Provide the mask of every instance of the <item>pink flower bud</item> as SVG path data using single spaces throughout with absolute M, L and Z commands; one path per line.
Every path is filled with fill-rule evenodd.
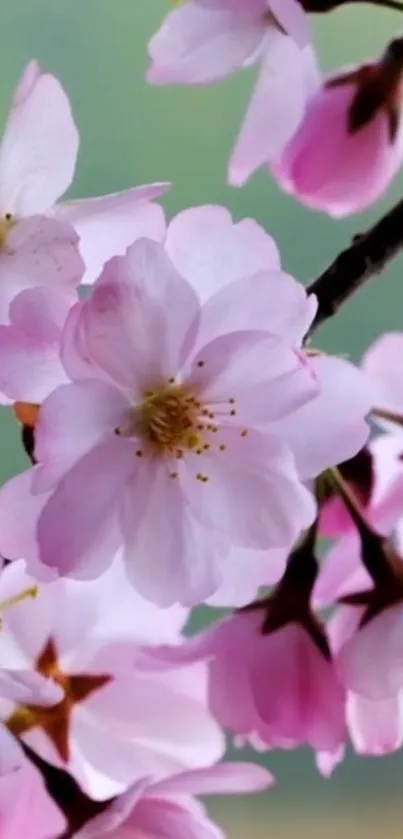
M 380 197 L 390 184 L 403 159 L 403 132 L 401 100 L 403 57 L 402 39 L 397 39 L 390 44 L 383 57 L 376 63 L 366 64 L 330 77 L 312 99 L 298 130 L 287 146 L 281 158 L 272 168 L 273 173 L 285 190 L 296 195 L 305 204 L 313 208 L 324 210 L 336 218 L 363 210 Z

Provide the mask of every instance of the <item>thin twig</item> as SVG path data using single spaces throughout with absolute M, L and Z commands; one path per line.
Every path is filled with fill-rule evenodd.
M 325 271 L 313 282 L 308 286 L 308 292 L 316 295 L 318 300 L 318 310 L 310 330 L 308 337 L 324 323 L 336 314 L 340 308 L 349 298 L 372 278 L 382 273 L 388 265 L 403 247 L 403 198 L 395 207 L 370 229 L 366 232 L 355 237 L 350 247 L 343 251 Z

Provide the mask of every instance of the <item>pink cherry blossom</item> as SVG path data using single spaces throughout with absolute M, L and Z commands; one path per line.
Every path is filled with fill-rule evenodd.
M 112 839 L 136 839 L 140 835 L 146 835 L 152 839 L 174 839 L 185 834 L 190 839 L 206 839 L 222 837 L 222 832 L 209 819 L 204 808 L 194 797 L 195 795 L 218 794 L 234 794 L 256 792 L 266 788 L 274 781 L 269 772 L 261 767 L 252 764 L 228 763 L 210 767 L 206 769 L 183 772 L 165 781 L 150 784 L 146 779 L 136 785 L 124 795 L 114 801 L 105 811 L 91 821 L 76 835 L 75 839 L 99 839 L 106 834 Z
M 252 63 L 260 62 L 261 70 L 229 167 L 229 179 L 232 184 L 241 185 L 260 165 L 276 158 L 297 127 L 303 115 L 309 95 L 318 85 L 318 73 L 312 51 L 308 46 L 309 34 L 306 16 L 297 0 L 224 0 L 212 3 L 205 0 L 189 0 L 169 13 L 161 28 L 151 39 L 149 51 L 152 62 L 147 78 L 153 84 L 177 84 L 194 85 L 215 82 Z
M 209 673 L 209 699 L 211 710 L 222 726 L 236 736 L 259 742 L 261 748 L 293 748 L 304 743 L 319 751 L 333 751 L 345 742 L 344 692 L 331 660 L 319 647 L 304 627 L 296 622 L 290 622 L 274 632 L 263 630 L 264 614 L 257 608 L 236 614 L 186 642 L 180 647 L 163 647 L 150 654 L 156 658 L 156 667 L 174 662 L 183 663 L 204 659 L 208 661 Z
M 28 836 L 32 839 L 56 839 L 62 835 L 66 828 L 66 822 L 63 816 L 46 791 L 44 782 L 40 774 L 28 760 L 24 759 L 19 769 L 1 777 L 0 786 L 0 831 L 2 839 L 19 839 L 23 836 Z
M 86 792 L 96 800 L 103 800 L 124 791 L 143 775 L 157 781 L 184 769 L 207 766 L 221 757 L 224 747 L 223 736 L 207 709 L 205 667 L 200 663 L 185 669 L 146 673 L 135 665 L 138 652 L 144 657 L 152 646 L 168 638 L 174 643 L 180 639 L 180 630 L 187 613 L 178 607 L 162 611 L 144 601 L 127 585 L 120 560 L 116 558 L 107 574 L 90 585 L 69 580 L 41 583 L 37 599 L 18 602 L 5 613 L 5 629 L 0 635 L 0 667 L 30 671 L 32 682 L 51 674 L 58 688 L 63 687 L 64 696 L 55 706 L 40 711 L 23 695 L 15 693 L 0 699 L 1 717 L 9 729 L 49 763 L 68 770 Z M 6 567 L 0 577 L 0 598 L 6 600 L 32 583 L 21 560 Z
M 67 238 L 72 224 L 80 239 L 80 248 L 86 267 L 84 282 L 94 281 L 105 261 L 117 253 L 124 253 L 127 246 L 140 236 L 160 239 L 164 234 L 164 217 L 161 208 L 151 202 L 166 191 L 168 185 L 158 184 L 130 189 L 120 193 L 86 201 L 70 202 L 60 206 L 56 203 L 70 185 L 73 179 L 79 143 L 79 137 L 67 96 L 58 80 L 52 75 L 42 72 L 36 61 L 27 64 L 17 87 L 0 149 L 0 235 L 3 252 L 0 256 L 0 273 L 11 272 L 20 274 L 29 267 L 22 264 L 22 259 L 5 262 L 8 250 L 23 249 L 23 256 L 46 277 L 50 265 L 38 263 L 41 252 L 50 263 L 48 252 L 53 238 L 58 238 L 60 257 L 54 269 L 53 283 L 57 280 L 57 271 L 68 269 L 68 253 L 60 252 L 63 236 L 67 247 Z M 42 215 L 53 215 L 59 220 L 44 220 Z M 33 241 L 33 232 L 40 222 L 40 227 Z M 25 281 L 17 290 L 33 284 Z M 80 280 L 83 273 L 82 269 L 75 282 Z M 0 308 L 1 321 L 5 319 Z
M 37 428 L 36 457 L 40 463 L 32 482 L 35 504 L 42 504 L 38 494 L 52 491 L 39 516 L 38 533 L 41 561 L 65 574 L 93 576 L 97 572 L 95 554 L 102 542 L 124 542 L 127 568 L 139 591 L 165 605 L 178 600 L 189 605 L 213 594 L 221 583 L 220 565 L 226 555 L 223 544 L 259 549 L 287 546 L 312 519 L 315 509 L 311 496 L 298 480 L 292 455 L 270 425 L 316 395 L 316 381 L 303 357 L 285 339 L 259 328 L 227 333 L 220 334 L 222 302 L 211 299 L 203 310 L 191 288 L 174 270 L 161 246 L 144 240 L 133 245 L 126 257 L 110 261 L 89 299 L 72 312 L 75 329 L 68 331 L 63 357 L 73 383 L 58 387 L 43 404 Z M 89 552 L 94 556 L 91 569 L 87 565 Z M 172 426 L 171 407 L 178 419 Z M 12 517 L 2 508 L 12 527 Z M 84 503 L 77 504 L 78 492 Z
M 337 218 L 361 211 L 377 200 L 387 188 L 400 167 L 403 159 L 403 126 L 400 101 L 400 78 L 396 81 L 396 71 L 392 77 L 396 89 L 390 91 L 386 87 L 384 101 L 379 102 L 379 91 L 384 88 L 383 76 L 389 59 L 384 58 L 380 62 L 342 71 L 330 77 L 310 100 L 304 117 L 281 157 L 272 167 L 272 172 L 282 187 L 309 207 L 322 210 Z M 396 104 L 390 104 L 392 93 Z

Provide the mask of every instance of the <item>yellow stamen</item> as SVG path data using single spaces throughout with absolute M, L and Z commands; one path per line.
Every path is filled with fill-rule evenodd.
M 15 595 L 0 602 L 0 612 L 3 612 L 26 600 L 36 598 L 39 592 L 39 589 L 37 585 L 33 585 L 35 586 L 30 587 Z M 0 616 L 0 630 L 2 627 L 3 622 Z
M 16 220 L 11 213 L 7 213 L 2 217 L 0 217 L 0 249 L 4 248 L 5 244 L 6 244 L 8 232 L 15 226 Z

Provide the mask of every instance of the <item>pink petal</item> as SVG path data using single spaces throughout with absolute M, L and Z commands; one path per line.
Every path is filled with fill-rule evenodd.
M 60 357 L 60 347 L 62 327 L 75 298 L 70 293 L 57 289 L 37 288 L 22 291 L 11 303 L 9 316 L 11 321 L 9 326 L 0 326 L 0 389 L 15 401 L 23 401 L 33 403 L 41 403 L 52 390 L 68 379 Z
M 320 392 L 296 412 L 281 420 L 276 430 L 294 453 L 299 473 L 303 479 L 315 477 L 326 469 L 352 457 L 363 447 L 369 437 L 369 426 L 365 420 L 371 409 L 371 390 L 366 379 L 358 368 L 344 360 L 328 356 L 320 356 L 308 359 L 311 370 L 317 377 L 320 387 Z M 340 399 L 340 393 L 344 394 L 343 400 Z
M 56 568 L 62 574 L 80 574 L 86 567 L 86 560 L 89 554 L 98 550 L 104 541 L 109 544 L 118 499 L 134 468 L 132 460 L 132 445 L 116 437 L 99 444 L 78 461 L 63 478 L 46 504 L 39 518 L 37 531 L 39 544 L 40 559 L 46 565 Z M 99 568 L 95 560 L 88 568 L 89 575 L 96 577 L 106 567 L 105 556 L 100 555 Z M 83 499 L 83 503 L 77 504 L 77 496 Z
M 310 29 L 308 21 L 308 16 L 302 7 L 298 0 L 269 0 L 268 4 L 272 12 L 282 27 L 293 39 L 301 48 L 309 42 L 310 33 Z
M 2 776 L 9 774 L 14 775 L 21 767 L 25 759 L 24 753 L 18 741 L 9 731 L 4 724 L 0 722 L 0 788 L 2 781 Z M 0 813 L 1 811 L 1 803 L 0 805 Z
M 196 807 L 194 802 L 188 799 L 178 801 L 164 798 L 145 798 L 139 802 L 134 812 L 128 820 L 129 829 L 139 836 L 144 836 L 161 839 L 224 839 L 222 831 L 212 822 L 208 819 L 201 807 Z
M 162 242 L 165 234 L 165 222 L 163 210 L 159 205 L 151 203 L 165 193 L 169 188 L 169 184 L 154 184 L 154 185 L 135 187 L 122 192 L 95 198 L 61 204 L 56 209 L 56 216 L 70 222 L 80 236 L 80 250 L 86 269 L 82 282 L 90 283 L 95 281 L 107 260 L 114 256 L 123 255 L 129 245 L 142 237 Z
M 347 131 L 348 112 L 356 92 L 356 84 L 348 85 L 322 86 L 311 100 L 303 120 L 288 144 L 279 163 L 272 166 L 272 171 L 286 190 L 295 193 L 303 203 L 311 207 L 325 210 L 334 217 L 338 218 L 363 209 L 379 198 L 400 166 L 403 153 L 403 130 L 399 130 L 395 143 L 389 143 L 387 114 L 381 109 L 372 120 L 359 131 L 352 134 Z
M 171 479 L 169 466 L 161 464 L 155 474 L 152 489 L 147 495 L 147 505 L 140 515 L 133 516 L 133 510 L 138 508 L 138 496 L 145 498 L 145 489 L 143 480 L 128 488 L 122 513 L 122 528 L 126 543 L 125 556 L 128 576 L 141 595 L 165 608 L 178 601 L 187 606 L 193 606 L 203 601 L 217 589 L 220 581 L 221 567 L 226 560 L 228 549 L 223 539 L 215 536 L 200 525 L 187 504 L 179 479 Z
M 106 378 L 109 382 L 109 378 L 90 358 L 86 340 L 85 317 L 86 300 L 81 300 L 73 306 L 65 323 L 61 340 L 60 354 L 63 365 L 67 373 L 71 380 Z
M 251 792 L 265 789 L 274 782 L 273 776 L 264 768 L 252 763 L 220 763 L 214 766 L 203 769 L 190 770 L 153 785 L 151 795 L 158 795 L 186 794 L 195 795 L 222 794 L 234 794 Z
M 17 839 L 22 836 L 29 835 L 30 839 L 54 839 L 62 834 L 66 827 L 66 822 L 64 817 L 48 794 L 41 775 L 28 759 L 24 759 L 19 769 L 1 778 L 0 791 L 0 826 L 2 839 Z
M 265 26 L 252 8 L 252 14 L 223 9 L 211 10 L 191 3 L 187 3 L 170 13 L 160 29 L 149 42 L 149 53 L 152 63 L 147 74 L 148 81 L 153 84 L 196 84 L 213 82 L 230 74 L 243 65 L 258 49 L 265 33 Z
M 17 670 L 7 669 L 2 667 L 0 674 L 0 694 L 1 698 L 7 698 L 19 704 L 27 704 L 44 706 L 44 707 L 58 704 L 63 698 L 64 692 L 60 685 L 56 683 L 53 679 L 44 677 L 38 673 L 31 670 Z
M 222 563 L 221 576 L 221 583 L 215 594 L 208 599 L 208 605 L 216 607 L 242 607 L 253 601 L 257 596 L 259 588 L 264 586 L 273 585 L 279 581 L 284 573 L 287 559 L 292 546 L 283 548 L 261 551 L 232 547 L 226 560 Z
M 294 351 L 278 337 L 267 332 L 245 331 L 223 335 L 202 348 L 190 363 L 191 367 L 186 377 L 201 395 L 203 403 L 211 407 L 217 421 L 231 419 L 231 399 L 235 399 L 236 424 L 273 422 L 295 411 L 317 395 L 318 389 L 315 377 L 302 355 Z
M 261 271 L 256 274 L 249 274 L 243 278 L 235 280 L 212 296 L 202 308 L 201 321 L 199 330 L 198 343 L 201 346 L 208 341 L 211 335 L 248 329 L 265 330 L 279 336 L 290 345 L 299 346 L 308 330 L 316 311 L 316 298 L 312 295 L 308 297 L 303 286 L 289 275 L 279 271 Z
M 205 525 L 227 536 L 234 545 L 259 549 L 274 548 L 288 545 L 299 535 L 300 531 L 311 523 L 315 515 L 315 505 L 311 495 L 299 482 L 292 459 L 276 436 L 251 431 L 246 438 L 241 436 L 239 428 L 220 428 L 216 445 L 226 445 L 226 451 L 207 451 L 200 457 L 187 458 L 184 489 L 195 516 Z M 210 479 L 205 483 L 195 478 L 200 472 Z
M 246 219 L 234 224 L 228 210 L 218 205 L 208 205 L 191 208 L 180 213 L 169 224 L 166 240 L 166 251 L 179 272 L 194 288 L 200 300 L 204 301 L 221 289 L 233 282 L 253 275 L 261 271 L 280 271 L 280 257 L 276 244 L 270 235 L 252 219 Z
M 297 127 L 304 113 L 306 98 L 304 79 L 303 55 L 293 40 L 274 29 L 261 66 L 260 76 L 256 86 L 239 136 L 229 164 L 229 182 L 234 186 L 242 186 L 245 182 L 258 167 L 277 158 Z
M 0 490 L 0 554 L 9 559 L 16 559 L 27 556 L 32 562 L 37 558 L 36 523 L 42 509 L 47 500 L 47 495 L 32 495 L 32 480 L 35 473 L 35 469 L 29 469 L 6 482 Z
M 24 103 L 32 92 L 37 82 L 40 78 L 42 74 L 41 68 L 37 60 L 33 58 L 25 67 L 14 92 L 12 103 L 13 108 L 16 108 Z
M 40 464 L 34 479 L 34 491 L 40 493 L 48 490 L 91 449 L 107 437 L 113 437 L 115 427 L 121 426 L 129 408 L 128 402 L 118 389 L 105 382 L 90 379 L 59 386 L 45 401 L 41 407 L 39 418 L 35 433 L 35 455 Z M 122 446 L 129 445 L 126 441 L 120 440 Z
M 8 120 L 0 151 L 0 204 L 3 214 L 9 212 L 22 217 L 47 212 L 69 186 L 73 177 L 78 149 L 79 139 L 67 96 L 56 78 L 48 74 L 38 73 L 38 68 L 29 64 L 20 83 Z
M 402 603 L 386 609 L 365 625 L 348 641 L 341 648 L 336 658 L 336 662 L 341 678 L 348 689 L 370 699 L 385 699 L 394 695 L 403 687 L 403 654 L 401 641 L 403 613 Z
M 339 541 L 329 549 L 324 558 L 314 590 L 314 601 L 317 606 L 324 607 L 332 604 L 338 599 L 346 595 L 362 590 L 366 590 L 371 587 L 371 579 L 360 562 L 360 546 L 358 534 L 354 531 L 342 536 Z
M 371 700 L 355 694 L 349 693 L 347 701 L 347 718 L 351 740 L 355 749 L 359 754 L 368 755 L 381 755 L 388 754 L 400 748 L 403 743 L 403 718 L 402 697 L 398 695 L 385 699 Z
M 365 353 L 362 360 L 363 369 L 370 379 L 374 388 L 373 400 L 374 406 L 401 413 L 403 409 L 403 376 L 400 363 L 403 351 L 403 332 L 388 332 L 379 337 Z
M 131 246 L 125 257 L 115 258 L 108 263 L 83 312 L 85 320 L 86 344 L 91 359 L 114 380 L 130 391 L 132 398 L 142 398 L 145 391 L 157 381 L 166 381 L 176 374 L 185 352 L 185 342 L 188 337 L 190 328 L 197 318 L 199 307 L 197 298 L 190 285 L 179 276 L 159 244 L 143 239 Z
M 268 732 L 273 738 L 273 744 L 279 739 L 291 740 L 295 745 L 306 742 L 319 751 L 332 751 L 345 741 L 344 702 L 344 693 L 331 663 L 316 646 L 303 628 L 296 624 L 289 625 L 267 636 L 256 659 L 252 679 L 252 687 L 257 709 Z M 271 690 L 274 683 L 277 690 Z
M 316 753 L 316 766 L 323 777 L 327 779 L 330 778 L 337 767 L 344 759 L 345 755 L 345 746 L 341 745 L 340 747 L 330 752 L 322 751 Z
M 78 250 L 78 237 L 72 227 L 66 223 L 38 216 L 19 221 L 8 233 L 5 247 L 0 254 L 0 323 L 7 323 L 10 303 L 17 294 L 25 289 L 40 286 L 48 286 L 64 290 L 73 290 L 79 283 L 83 273 L 83 263 Z
M 109 834 L 121 826 L 134 808 L 136 804 L 149 784 L 149 779 L 143 779 L 131 785 L 128 791 L 114 799 L 108 807 L 93 818 L 88 821 L 82 829 L 75 833 L 74 839 L 98 839 L 105 834 Z

